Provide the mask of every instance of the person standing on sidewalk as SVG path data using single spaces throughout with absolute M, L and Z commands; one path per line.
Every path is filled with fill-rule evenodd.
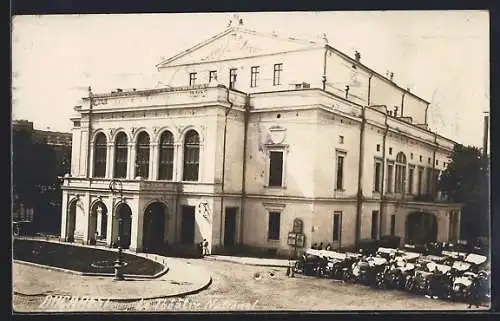
M 204 238 L 202 243 L 203 251 L 203 256 L 205 256 L 209 255 L 208 245 L 208 241 L 205 239 Z

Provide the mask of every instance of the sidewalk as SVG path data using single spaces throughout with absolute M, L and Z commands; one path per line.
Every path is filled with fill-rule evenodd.
M 114 281 L 113 277 L 85 276 L 57 271 L 41 267 L 13 262 L 13 290 L 15 294 L 30 296 L 62 295 L 74 297 L 82 297 L 115 301 L 131 301 L 143 299 L 163 298 L 180 296 L 198 292 L 208 287 L 212 281 L 210 273 L 205 269 L 186 260 L 151 254 L 137 253 L 126 250 L 123 252 L 148 258 L 160 262 L 168 267 L 168 272 L 156 279 L 143 279 L 127 277 L 125 281 Z M 100 246 L 92 246 L 78 245 L 81 246 L 106 249 Z
M 264 258 L 242 257 L 231 256 L 215 255 L 210 255 L 203 258 L 206 260 L 219 261 L 250 265 L 258 266 L 279 267 L 285 267 L 285 268 L 289 266 L 289 261 L 284 259 L 270 259 Z M 291 261 L 294 262 L 296 261 Z

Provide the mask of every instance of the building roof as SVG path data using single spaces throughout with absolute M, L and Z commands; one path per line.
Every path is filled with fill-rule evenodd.
M 289 37 L 285 37 L 272 33 L 259 32 L 251 29 L 245 28 L 241 25 L 235 26 L 229 27 L 220 33 L 205 40 L 188 49 L 178 53 L 160 62 L 156 67 L 159 68 L 167 67 L 176 61 L 202 48 L 207 47 L 223 37 L 233 33 L 237 33 L 243 35 L 252 35 L 264 39 L 271 39 L 279 41 L 282 46 L 281 50 L 275 50 L 266 48 L 268 52 L 260 53 L 260 55 L 279 51 L 280 52 L 284 52 L 298 50 L 302 49 L 319 48 L 323 47 L 334 52 L 351 63 L 356 65 L 373 74 L 409 95 L 427 104 L 430 104 L 430 102 L 400 86 L 397 83 L 367 66 L 363 64 L 358 60 L 353 58 L 329 44 L 325 34 L 322 40 L 315 40 L 317 41 Z M 247 40 L 241 44 L 251 46 L 252 44 L 248 45 Z M 217 59 L 212 59 L 212 61 L 217 61 Z M 289 43 L 289 46 L 284 45 Z

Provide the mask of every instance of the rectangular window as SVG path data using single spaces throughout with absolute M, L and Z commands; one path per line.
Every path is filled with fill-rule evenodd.
M 377 144 L 376 147 L 376 151 L 379 152 L 380 150 L 380 144 Z
M 392 189 L 393 175 L 393 166 L 392 164 L 388 164 L 387 169 L 387 193 L 392 193 Z
M 413 184 L 414 168 L 409 168 L 408 186 L 408 194 L 413 194 Z
M 391 214 L 390 225 L 390 234 L 391 236 L 395 236 L 395 218 L 396 220 L 394 213 L 392 216 Z
M 256 87 L 257 85 L 257 81 L 258 75 L 260 71 L 260 67 L 258 66 L 255 66 L 251 67 L 251 87 Z
M 340 135 L 339 138 L 339 144 L 343 144 L 344 142 L 344 136 Z
M 275 186 L 277 187 L 282 186 L 283 176 L 283 152 L 277 151 L 271 151 L 270 154 L 269 177 L 269 186 Z
M 209 82 L 211 82 L 217 80 L 217 71 L 209 71 Z
M 342 212 L 339 212 L 335 211 L 333 217 L 333 241 L 340 241 L 341 235 L 341 224 Z
M 390 147 L 389 150 L 389 155 L 392 155 L 392 147 Z
M 232 90 L 234 88 L 237 76 L 237 70 L 236 68 L 232 68 L 230 69 L 229 82 L 229 86 Z
M 336 190 L 343 190 L 344 184 L 343 186 L 343 182 L 344 164 L 345 154 L 341 154 L 343 155 L 337 155 L 337 161 L 336 180 Z
M 274 67 L 273 84 L 274 86 L 279 85 L 281 85 L 281 73 L 283 69 L 283 64 L 279 63 L 281 64 L 275 64 Z
M 268 232 L 268 239 L 271 240 L 279 240 L 280 238 L 280 214 L 282 213 L 276 212 L 271 212 L 269 213 Z
M 197 77 L 196 79 L 196 77 L 197 73 L 189 73 L 189 86 L 194 86 L 196 82 Z
M 371 239 L 377 239 L 378 237 L 378 230 L 379 212 L 377 211 L 372 211 L 372 216 L 371 235 Z
M 381 191 L 381 174 L 382 164 L 380 161 L 376 161 L 375 163 L 375 167 L 374 172 L 375 170 L 374 185 L 374 191 L 378 193 L 382 192 Z
M 422 192 L 422 188 L 423 174 L 423 168 L 419 168 L 418 171 L 418 183 L 417 181 L 418 186 L 418 190 L 417 192 L 419 196 Z

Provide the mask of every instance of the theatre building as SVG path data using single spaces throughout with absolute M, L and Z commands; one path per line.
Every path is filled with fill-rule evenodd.
M 163 85 L 150 89 L 116 90 L 106 93 L 89 93 L 75 109 L 77 115 L 73 119 L 71 172 L 64 179 L 61 238 L 70 242 L 117 244 L 119 234 L 122 245 L 135 251 L 155 251 L 167 246 L 190 245 L 207 238 L 213 253 L 222 247 L 243 245 L 279 252 L 289 251 L 288 234 L 296 228 L 304 237 L 306 248 L 315 242 L 332 243 L 337 249 L 353 246 L 363 239 L 378 239 L 386 235 L 400 236 L 402 242 L 420 244 L 429 241 L 453 241 L 459 238 L 461 204 L 450 203 L 436 189 L 437 180 L 449 162 L 454 142 L 428 129 L 427 121 L 430 103 L 396 84 L 390 76 L 383 76 L 363 64 L 359 52 L 352 58 L 329 45 L 326 39 L 310 41 L 251 31 L 238 23 L 204 42 L 159 63 L 156 68 Z

